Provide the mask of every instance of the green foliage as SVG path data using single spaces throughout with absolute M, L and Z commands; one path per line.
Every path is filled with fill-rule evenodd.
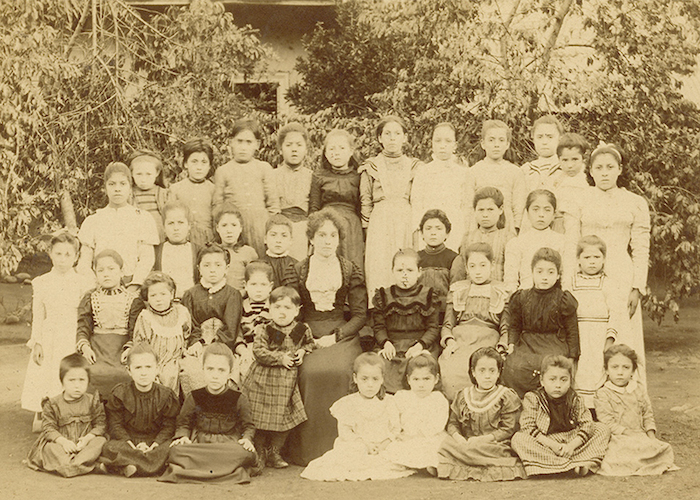
M 194 0 L 188 8 L 174 8 L 146 20 L 121 0 L 98 2 L 95 27 L 86 22 L 93 15 L 91 0 L 0 0 L 0 227 L 0 275 L 12 271 L 23 254 L 31 252 L 37 241 L 33 236 L 61 226 L 60 199 L 64 193 L 72 194 L 79 220 L 104 203 L 100 175 L 109 162 L 123 159 L 131 149 L 144 146 L 164 153 L 167 175 L 172 178 L 180 169 L 176 161 L 182 141 L 193 135 L 206 135 L 225 153 L 226 132 L 234 119 L 250 112 L 250 106 L 233 91 L 234 75 L 249 76 L 262 69 L 270 53 L 250 28 L 237 27 L 221 5 L 204 0 Z
M 624 168 L 626 187 L 649 200 L 653 217 L 651 274 L 660 284 L 660 298 L 652 295 L 645 304 L 657 320 L 668 310 L 677 311 L 674 300 L 700 288 L 700 139 L 700 110 L 679 95 L 679 77 L 694 72 L 700 45 L 700 5 L 682 0 L 624 0 L 580 2 L 569 0 L 492 1 L 446 0 L 381 1 L 359 0 L 340 4 L 337 26 L 320 28 L 305 41 L 309 56 L 297 63 L 304 80 L 288 94 L 300 109 L 314 112 L 316 126 L 333 116 L 347 115 L 347 126 L 366 127 L 360 137 L 371 137 L 370 126 L 379 115 L 394 111 L 410 120 L 412 154 L 429 159 L 430 133 L 437 122 L 450 121 L 458 127 L 458 153 L 472 163 L 484 155 L 478 144 L 480 123 L 487 118 L 502 118 L 512 126 L 514 135 L 509 159 L 519 164 L 534 157 L 529 128 L 534 118 L 545 113 L 556 113 L 569 129 L 585 135 L 594 145 L 601 140 L 618 143 L 627 151 Z M 365 141 L 361 141 L 364 155 L 375 152 Z M 347 61 L 375 61 L 374 67 L 353 63 Z M 376 78 L 375 69 L 380 68 L 383 78 Z

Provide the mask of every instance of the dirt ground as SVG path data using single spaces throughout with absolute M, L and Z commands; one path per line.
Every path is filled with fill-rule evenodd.
M 299 478 L 300 468 L 294 467 L 281 471 L 266 470 L 262 476 L 243 486 L 222 484 L 191 485 L 161 484 L 150 478 L 128 479 L 112 476 L 90 475 L 69 480 L 30 470 L 21 462 L 37 435 L 30 433 L 32 414 L 20 409 L 19 400 L 29 351 L 21 344 L 29 337 L 29 329 L 26 323 L 8 328 L 0 324 L 0 486 L 0 499 L 25 499 L 30 498 L 111 500 L 116 499 L 165 498 L 174 500 L 206 497 L 211 500 L 231 497 L 273 500 L 284 498 L 330 498 L 344 500 L 394 498 L 418 499 L 441 498 L 485 498 L 496 499 L 535 498 L 539 500 L 588 498 L 593 499 L 700 499 L 700 301 L 684 304 L 679 325 L 667 321 L 660 328 L 645 319 L 647 345 L 649 390 L 654 407 L 660 438 L 672 444 L 681 470 L 658 477 L 610 478 L 591 476 L 586 478 L 564 477 L 526 480 L 497 484 L 441 481 L 423 474 L 400 480 L 356 483 L 316 483 Z M 0 292 L 5 301 L 21 301 L 30 295 L 29 287 L 16 285 L 11 288 L 3 285 Z

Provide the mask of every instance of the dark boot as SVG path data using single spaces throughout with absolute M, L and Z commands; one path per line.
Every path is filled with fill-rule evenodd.
M 254 477 L 261 475 L 265 467 L 267 456 L 267 449 L 261 446 L 262 447 L 257 448 L 254 456 L 254 463 L 250 470 L 250 475 Z
M 280 469 L 288 467 L 289 465 L 281 456 L 279 448 L 275 447 L 271 447 L 269 451 L 267 458 L 267 465 L 276 469 Z

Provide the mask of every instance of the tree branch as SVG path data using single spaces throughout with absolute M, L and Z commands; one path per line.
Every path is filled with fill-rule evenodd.
M 552 51 L 555 46 L 563 25 L 563 22 L 571 7 L 573 0 L 564 0 L 556 14 L 554 19 L 554 23 L 542 56 L 541 69 L 544 70 L 548 65 Z

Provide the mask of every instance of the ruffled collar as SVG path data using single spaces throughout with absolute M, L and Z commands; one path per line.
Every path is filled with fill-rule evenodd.
M 637 388 L 638 384 L 636 380 L 632 379 L 625 387 L 621 387 L 616 385 L 609 380 L 605 382 L 604 386 L 611 390 L 612 390 L 620 394 L 631 393 L 635 392 Z
M 221 290 L 225 287 L 226 283 L 226 279 L 224 277 L 221 281 L 215 284 L 211 284 L 207 282 L 202 279 L 200 281 L 201 286 L 207 290 L 211 294 L 215 293 Z

